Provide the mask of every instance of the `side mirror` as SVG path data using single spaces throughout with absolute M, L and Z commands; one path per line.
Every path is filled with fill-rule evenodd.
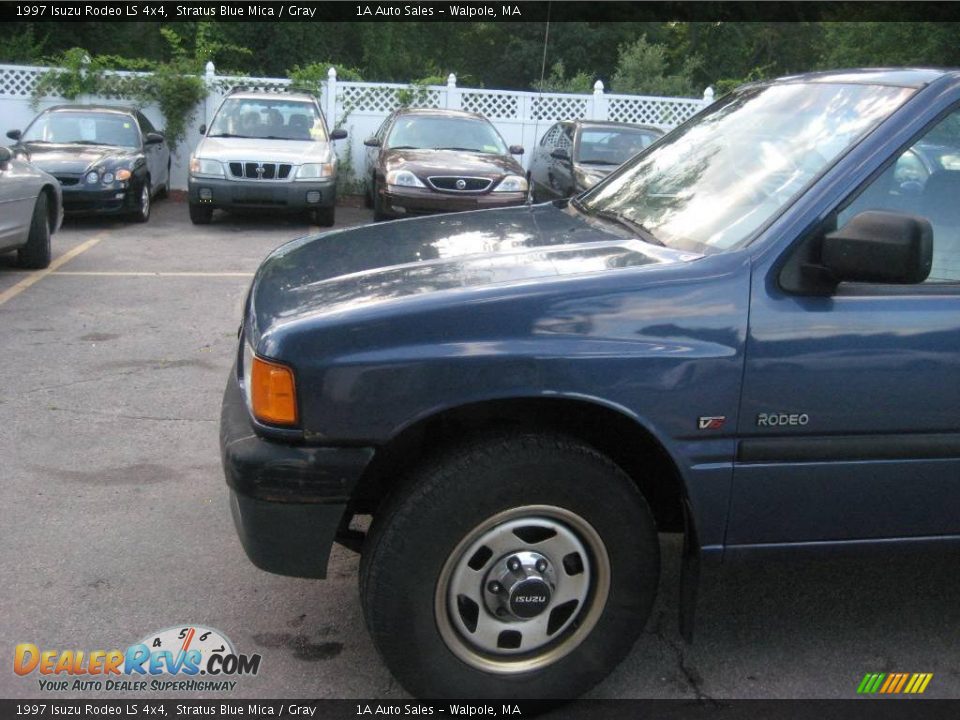
M 0 145 L 0 169 L 3 169 L 6 164 L 12 159 L 12 153 L 9 148 Z
M 340 140 L 348 138 L 348 133 L 346 129 L 338 128 L 331 131 L 330 136 L 331 140 Z
M 524 147 L 520 145 L 510 145 L 509 150 L 510 154 L 515 155 L 524 155 Z
M 17 129 L 9 130 L 6 134 L 7 137 L 14 140 L 19 141 L 22 135 L 21 131 Z
M 201 135 L 205 135 L 207 130 L 207 126 L 203 123 L 198 129 L 198 130 Z
M 923 282 L 928 277 L 932 263 L 933 232 L 930 222 L 922 217 L 900 213 L 880 211 L 865 211 L 851 218 L 845 226 L 825 236 L 821 248 L 821 265 L 835 281 L 899 284 L 914 284 Z
M 550 154 L 551 157 L 555 159 L 568 161 L 570 160 L 570 156 L 566 149 L 560 148 L 555 148 Z
M 151 145 L 163 143 L 165 138 L 162 134 L 155 132 L 150 132 L 146 134 L 144 142 L 145 145 Z
M 381 143 L 380 139 L 375 137 L 370 137 L 364 140 L 364 145 L 368 147 L 380 147 Z

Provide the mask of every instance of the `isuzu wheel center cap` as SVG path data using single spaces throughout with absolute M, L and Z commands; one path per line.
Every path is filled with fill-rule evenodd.
M 551 592 L 549 585 L 539 578 L 529 578 L 516 584 L 511 591 L 509 601 L 511 613 L 518 618 L 528 619 L 537 616 L 550 604 Z

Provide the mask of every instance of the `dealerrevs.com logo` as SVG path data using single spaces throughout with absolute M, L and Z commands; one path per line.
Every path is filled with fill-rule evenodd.
M 259 671 L 261 656 L 237 653 L 231 641 L 221 631 L 196 625 L 184 625 L 152 633 L 124 650 L 107 650 L 43 649 L 32 643 L 20 643 L 15 647 L 14 672 L 21 676 L 37 676 L 40 691 L 181 691 L 232 691 L 237 684 L 236 677 L 254 675 Z

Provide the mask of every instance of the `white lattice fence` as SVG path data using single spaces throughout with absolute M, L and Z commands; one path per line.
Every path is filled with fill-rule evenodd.
M 704 107 L 704 101 L 696 100 L 625 96 L 607 96 L 607 120 L 657 126 L 664 128 L 671 128 L 687 120 Z
M 13 97 L 31 97 L 40 76 L 50 68 L 43 67 L 20 66 L 5 65 L 0 67 L 0 96 Z
M 490 91 L 474 91 L 462 90 L 461 95 L 461 109 L 467 111 L 481 114 L 490 119 L 507 119 L 512 120 L 521 118 L 520 108 L 521 104 L 519 94 L 515 93 Z
M 589 117 L 590 104 L 593 99 L 589 96 L 581 96 L 545 94 L 532 96 L 531 117 L 536 120 L 548 121 L 573 120 Z

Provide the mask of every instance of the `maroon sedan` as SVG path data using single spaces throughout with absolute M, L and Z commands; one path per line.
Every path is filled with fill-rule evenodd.
M 440 212 L 462 211 L 522 204 L 526 200 L 528 187 L 522 166 L 513 156 L 524 153 L 521 146 L 508 146 L 493 125 L 481 115 L 466 112 L 434 109 L 400 109 L 391 114 L 374 135 L 364 142 L 368 148 L 366 173 L 369 196 L 377 220 Z

